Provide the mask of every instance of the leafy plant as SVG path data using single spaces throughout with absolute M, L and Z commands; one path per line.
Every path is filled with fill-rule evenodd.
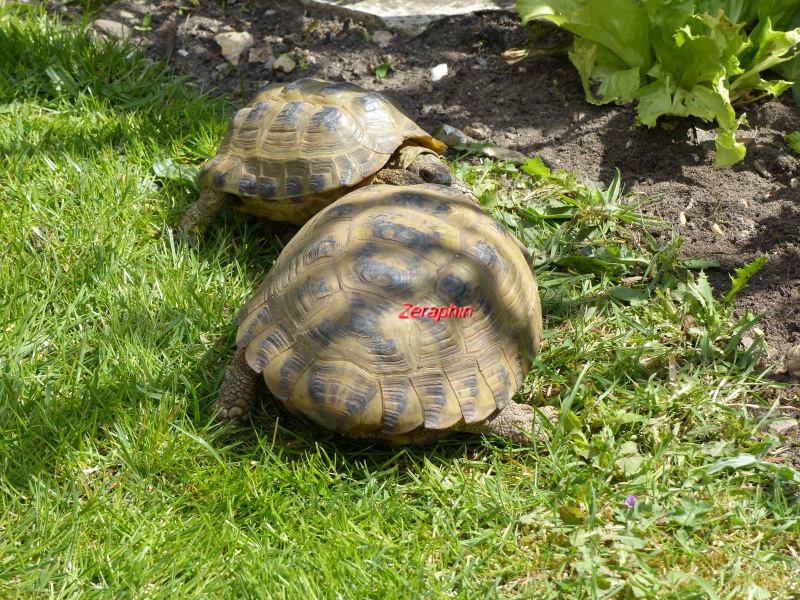
M 143 16 L 141 27 L 138 25 L 134 26 L 134 29 L 140 31 L 149 31 L 153 29 L 150 25 L 151 21 L 151 16 L 149 13 Z
M 377 80 L 380 81 L 386 77 L 390 69 L 392 68 L 390 62 L 385 62 L 375 67 L 374 66 L 372 70 Z
M 745 157 L 745 146 L 735 140 L 735 132 L 745 118 L 736 116 L 733 106 L 757 99 L 756 90 L 777 96 L 800 80 L 800 22 L 800 0 L 671 0 L 517 0 L 517 8 L 525 23 L 538 18 L 548 19 L 576 35 L 569 57 L 580 73 L 588 101 L 597 104 L 637 100 L 638 122 L 652 127 L 661 115 L 692 116 L 718 123 L 716 167 L 729 166 Z M 790 81 L 762 78 L 763 72 L 776 67 Z
M 800 131 L 795 131 L 785 136 L 784 139 L 789 147 L 796 152 L 800 154 Z

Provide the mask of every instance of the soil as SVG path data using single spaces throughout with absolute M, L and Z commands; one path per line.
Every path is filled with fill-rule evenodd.
M 753 103 L 745 108 L 749 125 L 741 128 L 748 141 L 747 159 L 731 168 L 714 168 L 714 144 L 703 134 L 713 126 L 694 120 L 667 121 L 652 130 L 636 125 L 633 106 L 594 106 L 587 103 L 578 74 L 565 55 L 543 57 L 508 66 L 499 56 L 505 50 L 523 45 L 531 38 L 515 14 L 495 11 L 445 18 L 411 41 L 395 36 L 384 48 L 375 43 L 386 35 L 318 7 L 304 6 L 297 0 L 213 3 L 201 0 L 198 5 L 146 0 L 124 0 L 101 8 L 100 16 L 139 27 L 150 14 L 149 30 L 130 29 L 130 34 L 154 61 L 168 57 L 177 75 L 185 75 L 191 84 L 245 103 L 258 88 L 269 82 L 286 82 L 309 76 L 335 81 L 345 80 L 390 94 L 429 132 L 443 124 L 481 131 L 495 143 L 544 160 L 549 166 L 576 171 L 579 180 L 609 181 L 619 168 L 627 191 L 649 196 L 661 195 L 646 209 L 664 219 L 684 240 L 682 251 L 685 256 L 710 258 L 722 265 L 708 274 L 718 294 L 729 290 L 732 270 L 768 253 L 770 261 L 737 298 L 737 309 L 767 314 L 760 324 L 776 361 L 800 340 L 800 157 L 786 148 L 782 136 L 800 128 L 800 110 L 788 93 L 778 99 Z M 291 73 L 276 72 L 271 66 L 243 58 L 235 68 L 224 59 L 213 35 L 225 31 L 248 31 L 255 40 L 255 55 L 278 57 L 288 52 L 299 64 Z M 538 45 L 548 47 L 564 40 L 565 33 L 548 27 Z M 448 76 L 430 84 L 430 68 L 441 63 L 448 64 Z M 372 68 L 387 62 L 392 66 L 387 76 L 378 82 Z

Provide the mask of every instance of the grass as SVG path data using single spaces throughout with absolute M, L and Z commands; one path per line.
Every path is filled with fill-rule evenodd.
M 505 164 L 456 164 L 493 213 L 534 250 L 546 314 L 545 346 L 521 395 L 527 402 L 557 406 L 562 416 L 547 447 L 517 448 L 492 439 L 452 439 L 431 448 L 388 448 L 343 440 L 270 408 L 247 430 L 217 427 L 206 413 L 232 353 L 233 318 L 278 254 L 265 226 L 229 213 L 195 249 L 172 237 L 178 214 L 195 196 L 191 171 L 214 151 L 234 107 L 202 94 L 126 47 L 95 43 L 81 30 L 54 23 L 29 6 L 0 4 L 0 301 L 0 597 L 51 597 L 476 598 L 784 598 L 800 593 L 798 474 L 775 457 L 779 442 L 744 404 L 770 406 L 786 392 L 765 381 L 759 359 L 764 341 L 757 335 L 747 351 L 735 342 L 753 325 L 751 317 L 732 322 L 732 301 L 713 300 L 703 275 L 687 272 L 678 255 L 679 239 L 660 243 L 648 233 L 654 226 L 613 183 L 604 191 L 577 183 L 569 173 L 551 173 L 535 160 L 520 170 Z

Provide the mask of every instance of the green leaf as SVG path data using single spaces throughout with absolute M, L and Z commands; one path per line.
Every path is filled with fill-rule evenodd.
M 544 178 L 550 176 L 551 172 L 540 157 L 535 157 L 524 162 L 520 167 L 521 170 L 531 175 Z
M 731 468 L 736 470 L 756 464 L 758 460 L 754 455 L 745 453 L 737 456 L 722 459 L 716 462 L 707 469 L 706 472 L 709 476 L 727 468 Z
M 559 516 L 564 523 L 568 525 L 580 525 L 586 522 L 586 514 L 579 508 L 575 506 L 561 506 L 559 509 Z
M 745 287 L 750 278 L 758 272 L 766 263 L 769 257 L 764 255 L 741 269 L 735 269 L 736 276 L 732 278 L 732 289 L 721 299 L 726 303 L 733 301 L 738 292 Z
M 685 497 L 681 499 L 681 506 L 675 507 L 665 515 L 668 520 L 683 527 L 694 528 L 700 525 L 702 521 L 702 517 L 713 508 L 710 504 L 702 500 L 697 503 L 692 497 Z
M 687 259 L 680 262 L 685 267 L 689 269 L 700 270 L 710 268 L 718 268 L 720 265 L 720 263 L 714 261 L 710 261 L 701 259 Z
M 154 173 L 157 178 L 166 180 L 177 181 L 198 190 L 199 188 L 194 180 L 197 173 L 197 167 L 193 167 L 177 164 L 169 158 L 159 154 L 155 159 L 152 168 Z
M 518 12 L 523 20 L 523 25 L 534 19 L 541 18 L 549 20 L 558 25 L 561 25 L 569 19 L 569 15 L 583 6 L 587 2 L 584 0 L 552 0 L 548 2 L 543 2 L 540 0 L 517 0 L 516 7 Z
M 751 33 L 750 38 L 755 40 L 754 49 L 750 56 L 742 56 L 742 63 L 746 66 L 747 70 L 732 82 L 730 90 L 732 98 L 738 98 L 751 89 L 762 89 L 758 86 L 762 80 L 760 74 L 764 70 L 772 68 L 797 56 L 798 52 L 796 47 L 800 42 L 800 28 L 785 32 L 772 30 L 770 19 L 766 18 Z
M 596 43 L 576 38 L 573 51 L 569 53 L 569 58 L 580 74 L 587 100 L 594 104 L 603 104 L 615 101 L 629 101 L 641 83 L 640 71 L 638 67 L 628 68 L 624 63 L 610 51 Z
M 731 133 L 718 131 L 719 134 L 715 143 L 717 152 L 715 162 L 715 167 L 719 168 L 723 167 L 730 166 L 742 160 L 746 154 L 746 150 L 743 144 L 737 142 Z
M 614 298 L 630 303 L 632 305 L 645 304 L 648 300 L 648 294 L 640 290 L 636 290 L 622 286 L 616 286 L 608 289 L 608 294 Z
M 795 131 L 785 136 L 784 139 L 788 146 L 793 150 L 798 153 L 800 153 L 800 131 Z
M 627 476 L 631 476 L 638 473 L 644 460 L 644 458 L 640 456 L 626 456 L 615 461 L 615 463 L 623 472 Z
M 375 76 L 378 81 L 380 81 L 387 76 L 389 70 L 392 68 L 390 62 L 385 62 L 377 66 L 372 69 Z

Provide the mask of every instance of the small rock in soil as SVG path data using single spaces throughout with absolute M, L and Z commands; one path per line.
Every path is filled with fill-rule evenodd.
M 755 160 L 753 164 L 755 169 L 762 177 L 766 178 L 770 178 L 771 174 L 763 163 L 763 162 L 759 160 Z
M 276 71 L 280 71 L 284 73 L 291 73 L 296 67 L 296 62 L 288 55 L 284 54 L 279 57 L 273 64 L 273 69 Z
M 785 437 L 796 436 L 798 432 L 798 421 L 794 419 L 780 419 L 769 424 L 768 429 L 773 433 Z
M 214 40 L 221 48 L 222 54 L 232 65 L 237 66 L 239 62 L 240 57 L 252 48 L 254 44 L 253 36 L 248 32 L 224 32 L 215 36 Z
M 378 30 L 373 34 L 372 38 L 372 42 L 376 44 L 382 48 L 386 48 L 392 42 L 394 35 L 388 31 L 384 30 Z
M 127 38 L 130 36 L 130 29 L 121 23 L 120 22 L 104 19 L 98 19 L 93 22 L 93 27 L 100 32 L 120 39 Z
M 786 357 L 786 367 L 789 375 L 796 378 L 800 378 L 800 345 L 798 345 L 789 350 Z
M 481 149 L 482 154 L 491 158 L 499 159 L 517 164 L 520 164 L 530 159 L 527 155 L 512 149 L 498 146 L 486 146 Z
M 443 63 L 436 66 L 431 69 L 431 81 L 435 82 L 440 80 L 448 74 L 448 65 Z
M 478 141 L 471 137 L 464 132 L 450 125 L 445 124 L 433 131 L 433 137 L 441 141 L 449 146 L 454 146 L 460 144 L 470 144 Z
M 469 125 L 464 128 L 464 133 L 467 135 L 479 140 L 483 140 L 489 137 L 489 133 L 486 127 L 483 123 L 476 122 L 475 124 Z
M 271 58 L 273 54 L 273 49 L 269 46 L 251 48 L 248 58 L 248 62 L 253 63 L 265 63 Z
M 133 25 L 139 23 L 139 19 L 132 13 L 126 10 L 119 10 L 118 14 L 120 18 L 125 20 L 128 25 Z
M 708 131 L 697 128 L 695 128 L 696 139 L 699 144 L 707 144 L 713 146 L 718 136 L 716 132 L 712 131 Z

